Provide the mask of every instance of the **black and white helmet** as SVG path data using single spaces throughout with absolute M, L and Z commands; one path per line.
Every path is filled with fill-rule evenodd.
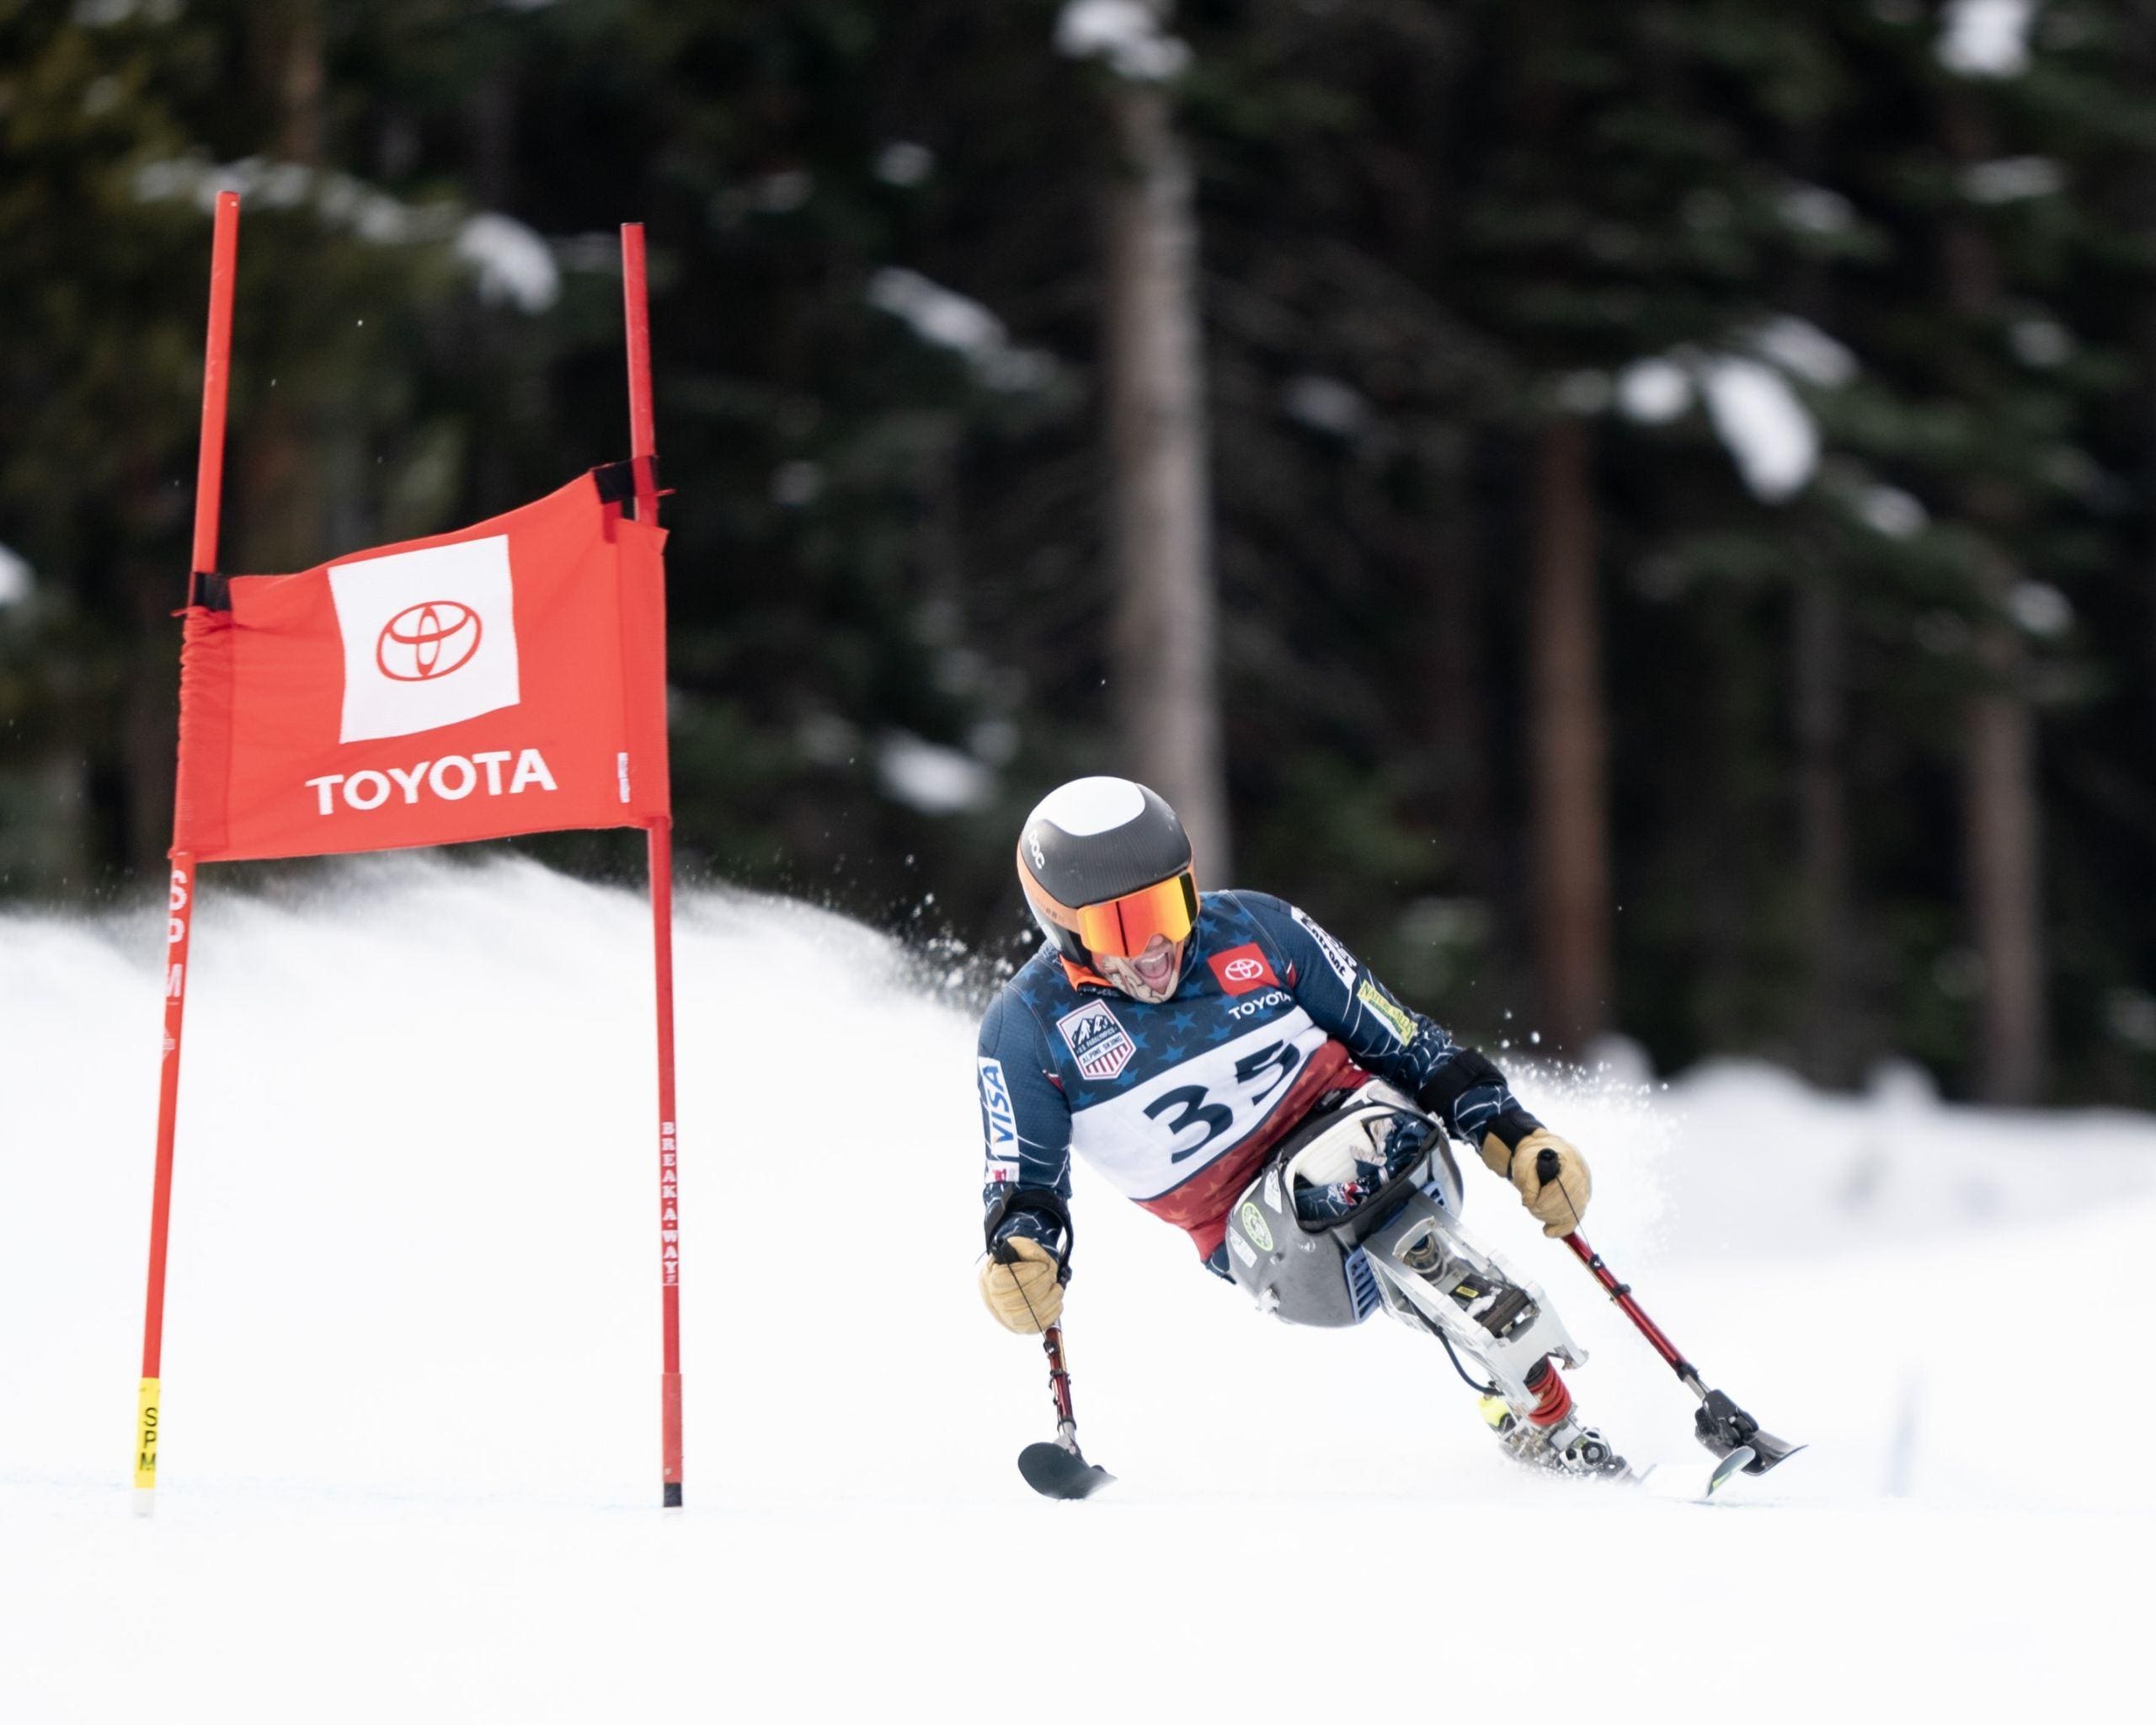
M 1126 778 L 1096 776 L 1069 782 L 1049 794 L 1031 813 L 1022 830 L 1017 858 L 1020 879 L 1033 917 L 1062 956 L 1073 964 L 1095 969 L 1097 956 L 1134 957 L 1156 933 L 1178 942 L 1189 935 L 1198 910 L 1190 843 L 1175 810 L 1152 790 Z

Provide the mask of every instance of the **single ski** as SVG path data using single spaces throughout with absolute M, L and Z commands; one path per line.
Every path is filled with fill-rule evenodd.
M 1728 1483 L 1741 1474 L 1758 1474 L 1800 1451 L 1804 1446 L 1782 1448 L 1761 1466 L 1762 1455 L 1749 1445 L 1742 1445 L 1720 1458 L 1703 1477 L 1694 1464 L 1661 1463 L 1650 1466 L 1636 1477 L 1650 1495 L 1663 1499 L 1704 1503 L 1716 1501 Z M 1746 1494 L 1739 1492 L 1728 1501 L 1740 1501 Z
M 1096 1464 L 1087 1463 L 1074 1445 L 1067 1449 L 1059 1442 L 1038 1442 L 1026 1446 L 1018 1458 L 1018 1468 L 1028 1485 L 1042 1496 L 1059 1499 L 1081 1499 L 1114 1482 L 1114 1477 Z

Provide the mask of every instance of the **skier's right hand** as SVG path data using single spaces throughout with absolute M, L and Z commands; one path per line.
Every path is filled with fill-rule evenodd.
M 1495 1133 L 1486 1136 L 1481 1153 L 1486 1166 L 1513 1184 L 1527 1209 L 1544 1226 L 1545 1236 L 1559 1238 L 1577 1229 L 1591 1197 L 1592 1181 L 1585 1160 L 1572 1145 L 1539 1125 L 1514 1146 L 1508 1146 Z M 1545 1154 L 1553 1159 L 1550 1172 L 1545 1179 L 1541 1171 Z
M 1017 1334 L 1038 1334 L 1059 1320 L 1063 1295 L 1058 1260 L 1043 1242 L 1025 1235 L 1012 1235 L 999 1242 L 979 1270 L 979 1289 L 989 1311 L 1003 1327 Z

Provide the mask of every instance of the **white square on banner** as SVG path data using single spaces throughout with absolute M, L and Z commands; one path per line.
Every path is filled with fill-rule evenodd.
M 414 734 L 519 704 L 520 695 L 508 537 L 499 536 L 332 564 L 328 574 L 344 649 L 344 676 L 339 741 L 344 743 Z

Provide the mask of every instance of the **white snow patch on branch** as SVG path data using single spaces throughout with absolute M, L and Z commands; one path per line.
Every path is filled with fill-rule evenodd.
M 2056 639 L 2064 635 L 2073 625 L 2074 613 L 2070 601 L 2061 590 L 2047 583 L 2025 581 L 2017 584 L 2008 596 L 2008 608 L 2015 622 L 2026 633 L 2043 639 Z
M 1289 380 L 1282 390 L 1283 407 L 1290 418 L 1310 428 L 1348 441 L 1358 438 L 1369 428 L 1373 414 L 1369 403 L 1358 392 L 1338 379 L 1315 374 L 1303 374 Z
M 1845 195 L 1827 188 L 1803 183 L 1792 185 L 1782 196 L 1780 206 L 1784 221 L 1790 227 L 1817 235 L 1834 235 L 1848 232 L 1856 222 L 1855 207 Z
M 2034 318 L 2017 321 L 2009 331 L 2009 341 L 2016 357 L 2025 364 L 2045 369 L 2062 364 L 2072 356 L 2076 347 L 2073 336 L 2065 328 L 2050 318 Z
M 71 14 L 74 23 L 90 28 L 109 27 L 124 24 L 139 15 L 147 24 L 162 24 L 175 21 L 183 11 L 183 0 L 77 0 Z
M 6 545 L 0 543 L 0 609 L 19 603 L 29 598 L 35 585 L 33 572 L 27 560 Z
M 468 213 L 451 200 L 412 205 L 351 176 L 259 156 L 217 165 L 196 156 L 152 161 L 136 171 L 131 189 L 140 202 L 187 201 L 208 214 L 221 191 L 234 190 L 251 206 L 279 211 L 311 207 L 319 219 L 369 243 L 388 245 L 451 243 L 457 257 L 474 270 L 481 298 L 489 303 L 507 302 L 530 313 L 548 309 L 559 296 L 559 270 L 547 242 L 527 226 L 499 212 Z
M 1140 82 L 1164 82 L 1179 76 L 1188 66 L 1192 56 L 1187 43 L 1162 33 L 1156 8 L 1139 0 L 1069 0 L 1059 14 L 1054 34 L 1054 47 L 1069 58 L 1103 60 L 1118 76 Z
M 1855 356 L 1847 347 L 1804 318 L 1785 314 L 1769 319 L 1753 332 L 1751 340 L 1756 351 L 1793 377 L 1822 387 L 1834 388 L 1844 386 L 1854 377 L 1858 368 Z
M 1779 502 L 1793 496 L 1808 483 L 1817 466 L 1820 441 L 1816 425 L 1782 374 L 1756 360 L 1717 355 L 1700 366 L 1700 380 L 1711 424 L 1735 461 L 1747 488 L 1763 501 Z
M 1015 346 L 1001 321 L 979 302 L 948 289 L 910 270 L 885 266 L 872 276 L 865 295 L 869 303 L 904 322 L 920 340 L 962 355 L 985 384 L 1001 390 L 1021 390 L 1042 387 L 1054 372 L 1054 358 L 1042 350 Z
M 1939 61 L 1951 71 L 1972 77 L 2006 78 L 2018 76 L 2026 70 L 2030 56 L 2028 38 L 2036 8 L 2033 0 L 1951 0 L 1936 51 Z
M 995 797 L 995 778 L 994 772 L 970 756 L 899 729 L 886 733 L 879 740 L 878 761 L 878 781 L 887 795 L 924 814 L 940 815 L 966 812 L 984 807 Z
M 878 150 L 873 158 L 873 171 L 879 180 L 896 187 L 911 187 L 925 180 L 933 170 L 937 158 L 932 150 L 917 142 L 902 140 L 888 142 Z
M 1881 484 L 1870 487 L 1856 498 L 1856 511 L 1865 524 L 1885 537 L 1899 540 L 1910 538 L 1924 529 L 1929 521 L 1928 511 L 1917 498 L 1899 488 Z
M 531 314 L 550 309 L 559 296 L 560 270 L 543 238 L 526 225 L 499 212 L 481 212 L 467 218 L 459 230 L 455 243 L 456 254 L 475 270 L 480 299 L 489 304 L 506 302 Z
M 1692 404 L 1694 392 L 1691 378 L 1683 366 L 1666 357 L 1652 357 L 1634 361 L 1620 371 L 1615 387 L 1618 410 L 1632 421 L 1650 425 L 1668 424 L 1683 415 Z
M 1976 163 L 1963 170 L 1959 179 L 1963 195 L 1977 203 L 1997 204 L 2054 195 L 2062 190 L 2065 183 L 2064 173 L 2057 163 L 2044 157 L 2025 156 Z

